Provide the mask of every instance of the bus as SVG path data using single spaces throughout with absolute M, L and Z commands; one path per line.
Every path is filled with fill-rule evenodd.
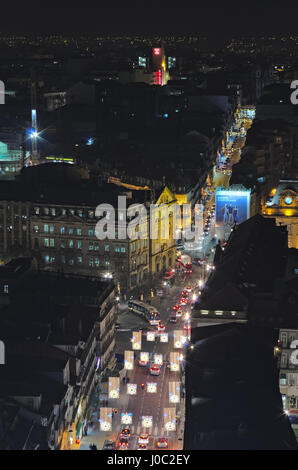
M 132 311 L 133 311 L 146 318 L 147 321 L 152 325 L 158 325 L 160 321 L 160 314 L 156 309 L 156 308 L 152 306 L 136 300 L 129 300 L 128 303 L 128 308 Z

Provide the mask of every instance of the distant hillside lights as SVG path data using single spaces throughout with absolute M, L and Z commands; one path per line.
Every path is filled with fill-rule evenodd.
M 5 104 L 5 87 L 4 82 L 0 80 L 0 104 Z

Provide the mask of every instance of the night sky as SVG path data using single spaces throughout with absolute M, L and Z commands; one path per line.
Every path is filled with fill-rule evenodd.
M 298 33 L 298 4 L 292 0 L 274 1 L 262 0 L 255 3 L 248 0 L 231 1 L 225 0 L 218 2 L 203 0 L 194 1 L 182 0 L 178 2 L 141 0 L 137 1 L 122 0 L 122 2 L 97 0 L 97 2 L 87 0 L 82 2 L 82 7 L 77 6 L 78 2 L 41 0 L 37 1 L 24 2 L 18 7 L 6 3 L 1 6 L 0 25 L 0 32 L 17 33 L 52 33 L 57 32 L 66 33 L 98 33 L 127 34 L 149 33 L 166 34 L 209 33 L 213 35 L 220 35 L 279 32 L 286 33 Z

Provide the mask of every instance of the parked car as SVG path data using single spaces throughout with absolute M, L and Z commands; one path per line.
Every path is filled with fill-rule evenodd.
M 115 442 L 111 440 L 106 440 L 104 441 L 103 450 L 114 450 L 115 448 Z

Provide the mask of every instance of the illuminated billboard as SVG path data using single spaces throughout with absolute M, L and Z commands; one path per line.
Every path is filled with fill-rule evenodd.
M 236 224 L 240 224 L 246 220 L 250 217 L 250 190 L 246 190 L 243 186 L 243 190 L 231 189 L 232 187 L 228 189 L 224 189 L 218 188 L 216 191 L 216 197 L 215 201 L 216 209 L 216 227 L 232 227 Z

